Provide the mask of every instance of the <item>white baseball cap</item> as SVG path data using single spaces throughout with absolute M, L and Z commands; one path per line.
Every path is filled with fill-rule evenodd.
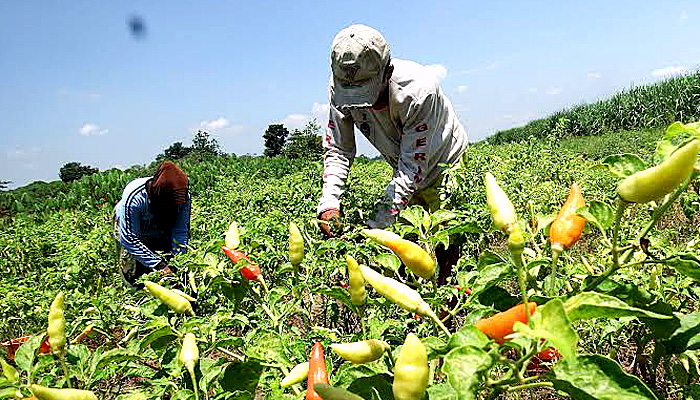
M 380 32 L 373 28 L 360 24 L 355 24 L 342 29 L 334 38 L 331 50 L 331 64 L 333 75 L 332 100 L 337 106 L 354 108 L 372 106 L 377 100 L 383 85 L 384 72 L 390 61 L 390 52 L 388 44 Z

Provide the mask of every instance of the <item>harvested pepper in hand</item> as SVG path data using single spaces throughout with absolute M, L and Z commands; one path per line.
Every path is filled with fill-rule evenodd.
M 279 385 L 283 388 L 287 388 L 295 384 L 299 383 L 307 379 L 309 371 L 309 362 L 305 362 L 296 365 L 284 378 Z
M 225 238 L 225 246 L 231 249 L 237 249 L 240 244 L 240 236 L 238 226 L 234 220 L 230 225 L 226 233 Z
M 331 347 L 332 351 L 342 358 L 355 364 L 368 363 L 377 360 L 383 355 L 385 351 L 390 350 L 390 347 L 388 343 L 384 341 L 376 339 L 367 340 L 349 343 L 344 343 L 332 344 Z
M 144 284 L 147 291 L 176 313 L 183 314 L 194 315 L 192 307 L 189 301 L 180 295 L 162 286 L 150 281 L 145 281 Z
M 513 333 L 513 326 L 516 321 L 527 323 L 528 318 L 524 304 L 519 304 L 503 312 L 498 313 L 490 317 L 475 322 L 474 326 L 487 336 L 495 341 L 499 344 L 503 344 L 505 340 L 504 337 Z M 535 311 L 537 304 L 531 301 L 528 305 L 530 315 Z
M 290 261 L 296 272 L 299 266 L 303 260 L 304 256 L 304 241 L 300 231 L 296 224 L 294 222 L 290 222 L 289 229 L 289 253 Z
M 621 182 L 617 188 L 617 192 L 622 199 L 628 202 L 637 203 L 645 203 L 662 197 L 671 192 L 687 179 L 693 171 L 700 145 L 700 140 L 695 139 L 679 148 L 660 164 L 654 167 L 639 171 L 628 177 Z
M 406 240 L 391 232 L 379 229 L 364 229 L 361 233 L 382 245 L 387 247 L 394 252 L 409 269 L 417 275 L 424 279 L 429 280 L 434 276 L 436 267 L 435 260 L 419 245 L 408 240 Z
M 429 382 L 429 368 L 427 354 L 425 347 L 417 336 L 410 332 L 407 336 L 395 363 L 392 389 L 395 400 L 419 400 L 423 398 Z
M 564 250 L 569 248 L 578 240 L 582 233 L 586 222 L 584 218 L 575 213 L 580 208 L 585 207 L 586 204 L 581 191 L 577 184 L 574 181 L 571 185 L 570 192 L 564 204 L 561 208 L 556 218 L 552 223 L 549 230 L 549 234 L 552 251 L 560 253 Z
M 48 326 L 47 330 L 48 338 L 52 354 L 59 356 L 65 355 L 66 348 L 65 350 L 67 340 L 65 331 L 66 323 L 64 312 L 65 296 L 63 292 L 59 292 L 53 301 L 50 307 L 48 319 Z
M 34 384 L 29 387 L 35 396 L 41 400 L 97 400 L 97 396 L 92 391 L 66 388 L 60 389 L 48 388 Z
M 315 390 L 314 385 L 319 384 L 328 384 L 328 374 L 323 349 L 320 342 L 316 341 L 309 358 L 309 368 L 307 384 L 306 400 L 324 400 Z
M 497 228 L 507 233 L 511 230 L 511 227 L 517 223 L 517 218 L 513 204 L 505 193 L 498 184 L 493 175 L 489 171 L 485 175 L 485 180 L 487 200 L 487 204 L 494 224 Z
M 354 258 L 348 255 L 346 258 L 349 286 L 348 290 L 351 298 L 351 302 L 356 306 L 364 306 L 366 302 L 367 296 L 364 279 L 358 264 Z

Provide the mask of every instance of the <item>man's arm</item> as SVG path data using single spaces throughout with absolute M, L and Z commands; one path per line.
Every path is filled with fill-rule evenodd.
M 324 156 L 323 188 L 317 209 L 318 216 L 327 210 L 340 210 L 340 197 L 345 189 L 345 183 L 356 152 L 353 121 L 350 115 L 345 115 L 334 107 L 331 102 L 329 121 L 323 145 L 326 150 Z
M 191 202 L 191 198 L 188 192 L 186 203 L 179 206 L 178 214 L 176 222 L 173 228 L 172 239 L 172 248 L 173 254 L 185 254 L 187 251 L 187 244 L 189 236 L 190 224 Z

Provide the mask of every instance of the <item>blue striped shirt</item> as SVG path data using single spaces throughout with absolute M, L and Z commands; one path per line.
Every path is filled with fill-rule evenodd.
M 146 191 L 146 183 L 151 177 L 137 179 L 129 183 L 124 190 L 121 199 L 116 206 L 115 215 L 117 221 L 119 241 L 126 251 L 133 256 L 135 260 L 147 267 L 153 269 L 162 261 L 145 243 L 162 243 L 169 239 L 174 254 L 184 254 L 189 236 L 190 212 L 191 200 L 188 192 L 187 203 L 178 206 L 177 218 L 174 227 L 168 232 L 157 224 L 150 209 L 150 201 Z

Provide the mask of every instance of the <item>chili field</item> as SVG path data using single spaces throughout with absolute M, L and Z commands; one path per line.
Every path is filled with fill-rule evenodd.
M 391 234 L 362 231 L 393 172 L 384 161 L 359 157 L 353 166 L 343 201 L 343 223 L 336 237 L 326 239 L 319 231 L 315 210 L 321 187 L 322 161 L 228 155 L 178 161 L 191 180 L 192 218 L 188 253 L 174 258 L 175 274 L 152 273 L 143 279 L 183 294 L 140 290 L 126 286 L 117 270 L 112 218 L 114 205 L 128 181 L 153 173 L 147 168 L 101 173 L 73 183 L 54 200 L 11 199 L 0 219 L 0 334 L 3 375 L 0 379 L 0 398 L 28 397 L 47 388 L 75 388 L 91 392 L 99 399 L 404 399 L 700 399 L 700 284 L 700 183 L 696 153 L 689 164 L 690 176 L 662 194 L 663 183 L 681 167 L 676 166 L 624 191 L 623 197 L 644 190 L 649 202 L 622 202 L 615 188 L 631 175 L 674 158 L 673 150 L 700 136 L 696 125 L 673 124 L 667 129 L 562 139 L 552 136 L 498 145 L 483 142 L 470 145 L 461 162 L 446 171 L 442 209 L 430 213 L 415 205 L 403 211 Z M 586 223 L 581 233 L 565 231 L 561 252 L 553 261 L 549 229 L 558 217 Z M 581 189 L 585 205 L 559 215 L 573 182 Z M 248 257 L 235 265 L 221 250 L 226 244 Z M 251 265 L 259 266 L 263 280 L 247 279 L 238 271 Z M 429 258 L 411 258 L 402 252 L 402 246 L 426 252 Z M 499 190 L 487 192 L 484 180 L 488 172 Z M 61 292 L 66 305 L 51 304 Z M 93 398 L 63 393 L 61 399 Z M 51 318 L 50 345 L 43 345 Z M 315 385 L 321 397 L 306 397 Z

